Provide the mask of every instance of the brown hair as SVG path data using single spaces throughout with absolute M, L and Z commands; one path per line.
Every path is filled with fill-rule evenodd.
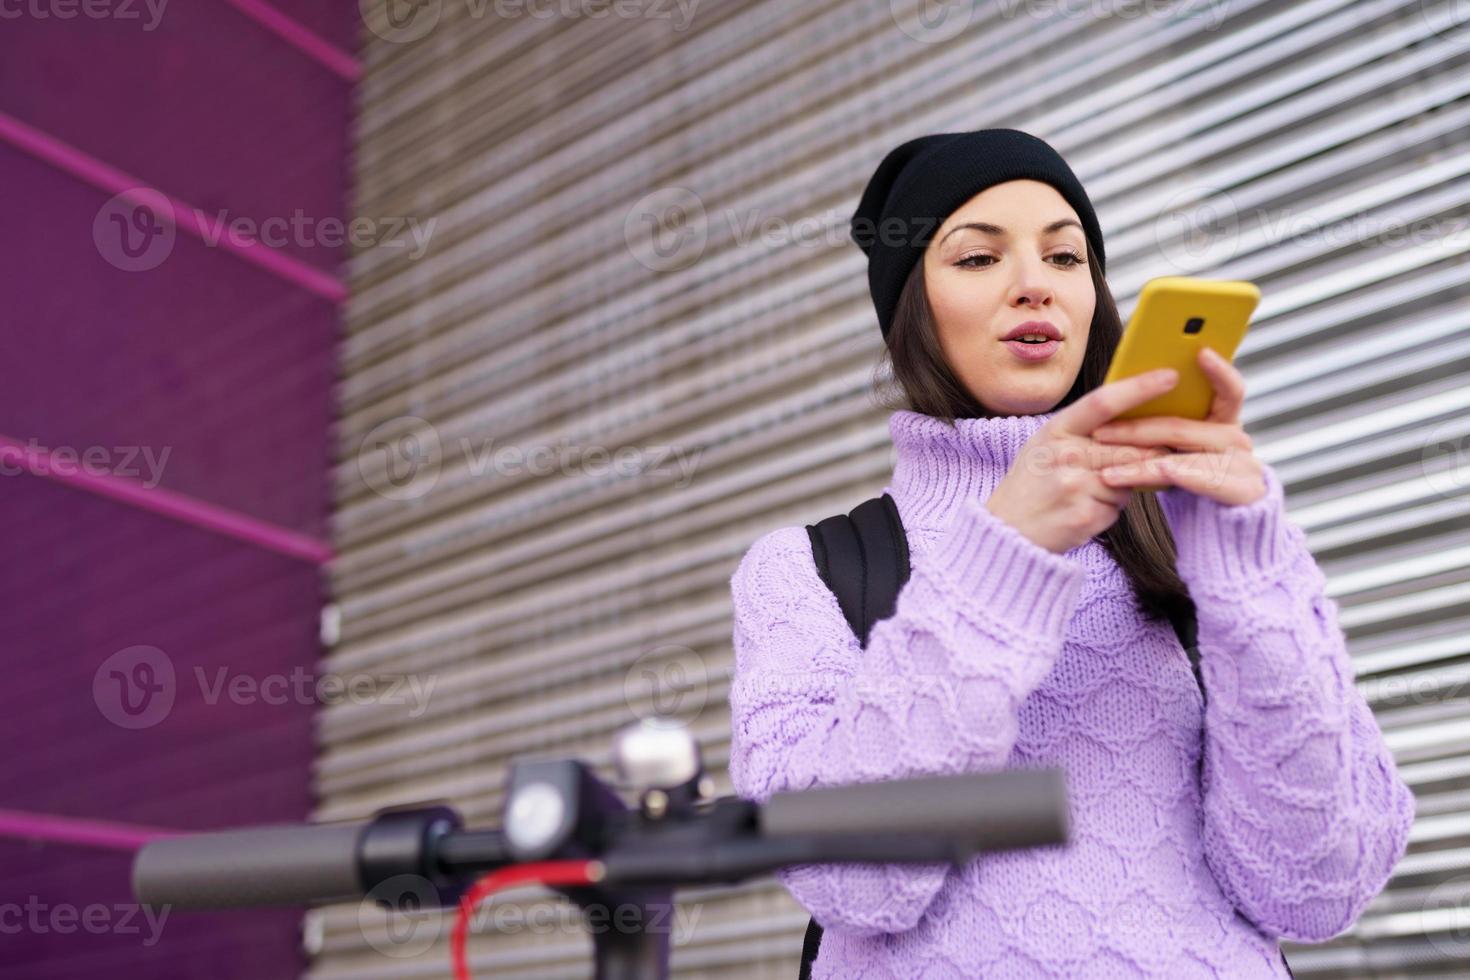
M 916 263 L 901 293 L 887 338 L 885 361 L 890 364 L 900 390 L 897 398 L 884 401 L 886 410 L 907 409 L 944 420 L 952 425 L 955 418 L 993 417 L 954 374 L 939 345 L 935 319 L 926 294 L 922 260 Z M 1097 537 L 1129 577 L 1139 613 L 1149 617 L 1167 618 L 1194 609 L 1186 585 L 1177 574 L 1174 537 L 1154 492 L 1136 490 L 1115 523 Z M 1063 408 L 1101 384 L 1122 333 L 1122 322 L 1110 289 L 1100 273 L 1089 241 L 1086 258 L 1097 297 L 1087 346 L 1076 382 L 1055 408 Z

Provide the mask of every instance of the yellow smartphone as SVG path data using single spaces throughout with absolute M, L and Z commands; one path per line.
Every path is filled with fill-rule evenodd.
M 1104 384 L 1165 367 L 1175 368 L 1179 380 L 1169 391 L 1117 415 L 1118 420 L 1161 415 L 1203 420 L 1207 417 L 1214 397 L 1213 385 L 1196 360 L 1200 348 L 1208 345 L 1229 362 L 1247 331 L 1249 321 L 1261 298 L 1260 289 L 1251 282 L 1170 276 L 1151 279 L 1143 286 L 1137 303 L 1112 358 Z M 1164 487 L 1136 487 L 1141 490 L 1162 490 Z

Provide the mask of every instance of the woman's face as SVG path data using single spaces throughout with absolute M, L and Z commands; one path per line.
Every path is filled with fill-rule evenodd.
M 923 255 L 925 286 L 937 324 L 938 340 L 946 360 L 974 398 L 994 414 L 1027 415 L 1050 411 L 1070 390 L 1080 370 L 1087 345 L 1096 297 L 1087 263 L 1086 239 L 1075 211 L 1052 185 L 1027 178 L 993 185 L 969 200 L 944 221 Z M 1037 345 L 1002 341 L 1012 330 L 1031 321 L 1045 321 L 1053 326 L 1061 341 Z M 1025 354 L 1046 355 L 1027 360 Z

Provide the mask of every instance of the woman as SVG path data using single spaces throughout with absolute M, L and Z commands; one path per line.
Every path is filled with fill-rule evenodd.
M 889 418 L 896 454 L 890 493 L 908 533 L 912 569 L 891 617 L 876 624 L 864 649 L 817 572 L 803 526 L 771 530 L 752 544 L 733 575 L 735 667 L 730 775 L 740 797 L 764 802 L 774 791 L 1035 765 L 1065 767 L 1072 811 L 1068 845 L 984 854 L 964 864 L 807 865 L 785 869 L 777 877 L 825 930 L 812 977 L 1169 977 L 1289 977 L 1276 940 L 1323 941 L 1351 927 L 1405 851 L 1415 803 L 1360 692 L 1322 573 L 1284 510 L 1282 487 L 1240 426 L 1243 379 L 1229 362 L 1200 353 L 1216 393 L 1209 419 L 1110 420 L 1168 388 L 1172 377 L 1100 384 L 1122 328 L 1103 274 L 1104 250 L 1093 209 L 1073 173 L 1048 144 L 1026 133 L 1005 129 L 919 137 L 892 151 L 873 175 L 853 221 L 853 235 L 869 256 L 869 286 L 906 405 Z M 1166 613 L 1191 601 L 1197 617 L 1204 699 Z

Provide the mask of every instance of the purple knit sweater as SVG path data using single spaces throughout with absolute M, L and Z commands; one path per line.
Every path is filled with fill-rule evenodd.
M 731 689 L 731 778 L 738 796 L 764 802 L 774 792 L 915 776 L 1057 765 L 1067 770 L 1072 832 L 1069 844 L 984 854 L 962 864 L 821 864 L 784 868 L 776 877 L 826 930 L 812 978 L 922 978 L 1286 977 L 1276 938 L 1320 942 L 1350 928 L 1405 851 L 1416 805 L 1360 692 L 1322 573 L 1284 509 L 1281 484 L 1268 465 L 1264 499 L 1231 507 L 1174 487 L 1158 493 L 1178 546 L 1178 568 L 1196 603 L 1207 709 L 1172 627 L 1134 612 L 1127 577 L 1096 538 L 1059 556 L 1040 547 L 982 506 L 1027 440 L 1054 414 L 959 420 L 955 428 L 919 412 L 897 411 L 889 422 L 897 457 L 889 486 L 909 536 L 912 570 L 892 617 L 876 624 L 863 650 L 816 570 L 803 526 L 780 527 L 756 539 L 733 574 L 735 672 Z

